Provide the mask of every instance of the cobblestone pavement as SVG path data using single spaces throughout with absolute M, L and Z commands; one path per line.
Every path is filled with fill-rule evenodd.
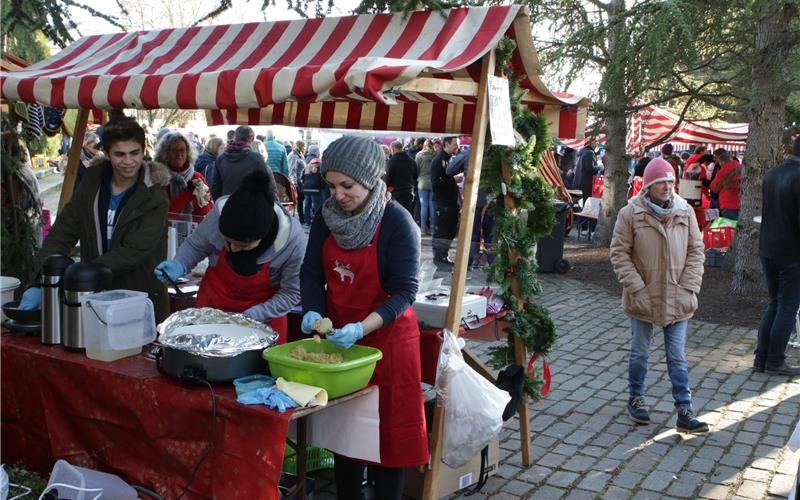
M 566 275 L 540 275 L 545 290 L 538 301 L 548 308 L 557 326 L 558 339 L 550 356 L 554 384 L 547 399 L 539 403 L 532 403 L 533 463 L 530 468 L 522 468 L 517 417 L 507 421 L 502 432 L 499 469 L 480 492 L 466 499 L 580 499 L 584 498 L 629 499 L 665 498 L 758 499 L 787 497 L 798 468 L 798 456 L 784 447 L 800 415 L 800 380 L 792 381 L 787 377 L 750 372 L 756 331 L 691 321 L 686 351 L 696 414 L 712 428 L 708 434 L 693 436 L 678 434 L 661 332 L 657 330 L 650 357 L 646 396 L 653 423 L 639 427 L 627 417 L 627 358 L 630 336 L 628 319 L 623 315 L 619 297 L 610 295 L 606 290 L 570 279 Z M 333 498 L 332 475 L 328 472 L 317 476 L 317 499 Z M 485 359 L 490 342 L 468 341 L 468 346 Z M 790 348 L 790 362 L 800 363 L 800 350 Z

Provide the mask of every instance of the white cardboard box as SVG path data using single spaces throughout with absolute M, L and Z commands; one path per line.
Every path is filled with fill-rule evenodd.
M 442 328 L 445 326 L 447 311 L 449 305 L 450 295 L 450 288 L 446 287 L 438 287 L 418 294 L 412 307 L 414 308 L 419 322 L 427 326 L 435 328 Z M 465 294 L 462 302 L 461 315 L 462 320 L 470 320 L 476 317 L 480 320 L 486 316 L 487 300 L 484 296 L 469 294 Z

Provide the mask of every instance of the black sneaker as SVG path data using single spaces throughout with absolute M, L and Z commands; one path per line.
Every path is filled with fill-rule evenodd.
M 791 377 L 795 377 L 800 376 L 800 367 L 794 367 L 787 365 L 784 361 L 780 366 L 772 368 L 767 366 L 765 368 L 766 373 L 771 374 L 786 375 Z
M 650 417 L 645 404 L 644 398 L 639 396 L 640 397 L 630 397 L 627 406 L 628 413 L 631 419 L 638 424 L 646 425 L 650 423 Z
M 679 409 L 677 419 L 677 430 L 684 433 L 695 434 L 708 432 L 709 428 L 707 424 L 696 419 L 691 409 Z

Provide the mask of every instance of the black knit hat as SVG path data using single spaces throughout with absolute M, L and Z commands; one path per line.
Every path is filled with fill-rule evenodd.
M 383 173 L 385 165 L 385 158 L 381 147 L 376 143 L 368 139 L 354 136 L 343 136 L 330 144 L 323 153 L 320 172 L 323 176 L 329 171 L 337 171 L 350 177 L 365 187 L 370 190 L 375 186 Z
M 258 169 L 247 174 L 242 180 L 240 187 L 230 195 L 223 207 L 219 220 L 219 230 L 225 236 L 236 241 L 247 242 L 263 239 L 271 235 L 275 235 L 278 223 L 274 209 L 275 198 L 270 189 L 270 178 L 266 171 Z

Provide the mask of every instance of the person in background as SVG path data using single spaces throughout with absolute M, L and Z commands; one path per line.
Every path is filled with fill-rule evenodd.
M 794 141 L 791 154 L 787 155 L 783 163 L 767 172 L 762 185 L 762 220 L 760 229 L 759 252 L 770 300 L 760 322 L 753 366 L 756 371 L 793 377 L 800 377 L 800 368 L 787 365 L 785 353 L 795 322 L 800 304 L 800 135 Z
M 258 154 L 268 163 L 269 154 L 264 144 L 261 140 L 256 138 L 250 143 L 251 150 Z
M 675 187 L 676 193 L 679 189 L 679 184 L 681 176 L 681 172 L 682 162 L 680 156 L 675 154 L 671 154 L 664 157 L 673 167 L 676 176 Z
M 291 178 L 289 169 L 288 156 L 285 147 L 275 140 L 274 131 L 271 129 L 267 131 L 266 139 L 264 143 L 268 156 L 266 159 L 267 161 L 267 166 L 274 172 L 279 172 Z
M 310 227 L 312 221 L 323 202 L 323 192 L 326 188 L 326 184 L 320 172 L 320 159 L 314 158 L 309 161 L 302 179 L 302 185 L 306 199 L 304 208 L 305 212 L 305 226 Z
M 415 160 L 417 155 L 424 147 L 426 140 L 424 137 L 418 137 L 412 141 L 411 145 L 408 151 L 410 157 Z
M 448 256 L 451 243 L 456 236 L 459 217 L 459 192 L 457 182 L 452 176 L 447 175 L 446 168 L 453 155 L 457 154 L 459 150 L 459 140 L 457 136 L 444 137 L 442 151 L 435 155 L 431 162 L 431 169 L 432 197 L 435 208 L 433 239 L 432 245 L 434 262 L 440 265 L 452 266 L 453 262 Z
M 301 224 L 305 224 L 304 202 L 303 177 L 306 169 L 305 152 L 305 142 L 301 140 L 295 142 L 291 151 L 288 155 L 289 169 L 291 175 L 290 179 L 295 185 L 297 193 L 297 213 L 300 220 Z
M 719 216 L 738 221 L 741 196 L 741 175 L 742 167 L 738 160 L 732 158 L 730 153 L 723 149 L 716 158 L 721 166 L 719 170 L 714 176 L 710 183 L 709 187 L 711 192 L 717 195 L 720 213 Z
M 673 154 L 674 149 L 672 145 L 672 144 L 667 143 L 662 146 L 660 151 L 661 153 L 661 157 L 665 159 Z
M 195 171 L 201 174 L 206 180 L 209 186 L 213 185 L 213 178 L 215 174 L 216 166 L 216 161 L 218 157 L 224 149 L 225 141 L 218 137 L 213 136 L 207 141 L 202 153 L 195 162 L 194 167 Z
M 379 388 L 379 405 L 380 463 L 370 465 L 376 484 L 375 498 L 383 500 L 401 500 L 404 488 L 404 468 L 420 466 L 428 462 L 428 445 L 420 381 L 421 377 L 419 328 L 412 304 L 416 297 L 420 262 L 420 232 L 408 211 L 387 196 L 387 188 L 381 177 L 384 159 L 380 146 L 365 138 L 345 136 L 328 145 L 322 160 L 322 174 L 332 194 L 314 218 L 301 271 L 302 308 L 305 312 L 300 329 L 310 335 L 315 321 L 328 316 L 335 329 L 326 338 L 341 349 L 349 349 L 354 343 L 377 348 L 383 353 L 370 382 Z M 363 462 L 336 454 L 334 469 L 337 497 L 341 499 L 360 499 L 365 466 Z
M 417 185 L 420 203 L 420 227 L 425 236 L 429 236 L 434 226 L 435 208 L 432 198 L 432 187 L 430 174 L 431 164 L 434 154 L 432 141 L 425 139 L 421 151 L 417 153 L 415 160 L 418 170 L 418 181 Z
M 35 260 L 34 279 L 31 283 L 36 283 L 42 264 L 47 257 L 54 253 L 69 254 L 80 240 L 80 260 L 109 266 L 113 274 L 111 289 L 127 289 L 147 292 L 155 307 L 157 322 L 165 319 L 169 311 L 167 288 L 152 275 L 152 269 L 167 256 L 167 213 L 169 202 L 166 189 L 170 182 L 170 172 L 165 165 L 158 163 L 145 163 L 143 159 L 145 144 L 144 130 L 132 118 L 114 118 L 103 126 L 102 145 L 106 158 L 102 163 L 87 170 L 77 191 L 60 212 Z M 32 285 L 23 295 L 20 305 L 21 309 L 36 309 L 41 307 L 41 292 L 38 285 Z
M 265 171 L 269 170 L 268 174 L 272 178 L 272 171 L 268 169 L 263 158 L 252 150 L 250 145 L 254 138 L 253 130 L 248 126 L 240 126 L 235 130 L 234 140 L 228 143 L 223 153 L 218 157 L 211 187 L 212 196 L 215 200 L 222 196 L 232 194 L 240 185 L 244 176 L 253 170 L 258 169 Z M 277 186 L 273 178 L 271 183 L 273 193 L 277 193 Z
M 209 257 L 209 266 L 200 284 L 195 307 L 211 307 L 228 312 L 241 313 L 250 318 L 266 323 L 279 334 L 279 343 L 285 343 L 287 334 L 287 314 L 300 300 L 299 273 L 307 240 L 298 222 L 285 211 L 270 188 L 271 177 L 264 170 L 253 170 L 245 176 L 241 185 L 233 194 L 219 199 L 214 209 L 178 249 L 174 259 L 161 262 L 154 270 L 155 277 L 167 282 L 165 274 L 174 281 L 182 276 L 204 258 Z
M 87 133 L 84 138 L 80 156 L 80 161 L 76 175 L 75 182 L 73 189 L 73 194 L 77 189 L 86 171 L 91 165 L 92 160 L 93 160 L 97 154 L 103 155 L 97 148 L 99 141 L 98 135 L 94 133 Z
M 494 220 L 491 209 L 486 188 L 478 187 L 470 249 L 468 259 L 468 269 L 473 271 L 475 259 L 479 257 L 482 240 L 487 250 L 490 250 L 492 242 L 492 233 L 494 226 Z M 469 148 L 465 148 L 452 158 L 446 168 L 446 173 L 451 176 L 456 176 L 463 173 L 462 177 L 466 177 L 470 152 Z M 487 256 L 487 261 L 492 264 L 494 256 L 490 251 Z
M 578 189 L 582 191 L 582 196 L 584 203 L 592 194 L 593 177 L 597 168 L 597 158 L 595 152 L 597 142 L 595 138 L 590 138 L 583 149 L 579 152 L 573 182 L 573 189 Z
M 188 139 L 180 132 L 168 132 L 156 145 L 154 161 L 167 165 L 171 173 L 170 184 L 167 191 L 170 200 L 169 209 L 169 214 L 180 214 L 198 216 L 204 216 L 209 213 L 213 206 L 210 190 L 204 176 L 194 170 L 195 153 Z
M 694 149 L 694 151 L 686 160 L 684 164 L 685 166 L 683 174 L 683 179 L 698 179 L 703 169 L 701 164 L 701 160 L 707 153 L 707 147 L 704 145 L 697 145 Z
M 642 190 L 619 212 L 610 247 L 610 258 L 616 275 L 623 287 L 622 304 L 625 313 L 630 317 L 632 337 L 629 358 L 629 397 L 627 409 L 632 420 L 639 424 L 650 424 L 650 418 L 644 399 L 648 360 L 654 325 L 663 328 L 668 373 L 672 386 L 672 394 L 678 414 L 677 431 L 685 433 L 700 433 L 708 431 L 708 425 L 696 419 L 693 411 L 685 349 L 689 321 L 698 306 L 697 295 L 700 291 L 704 266 L 704 248 L 694 211 L 683 198 L 674 193 L 675 176 L 673 166 L 661 158 L 655 158 L 646 166 Z
M 391 155 L 388 161 L 385 182 L 391 193 L 392 198 L 413 214 L 414 194 L 414 188 L 417 183 L 418 177 L 418 171 L 416 163 L 403 148 L 403 144 L 399 141 L 394 141 L 391 145 Z

